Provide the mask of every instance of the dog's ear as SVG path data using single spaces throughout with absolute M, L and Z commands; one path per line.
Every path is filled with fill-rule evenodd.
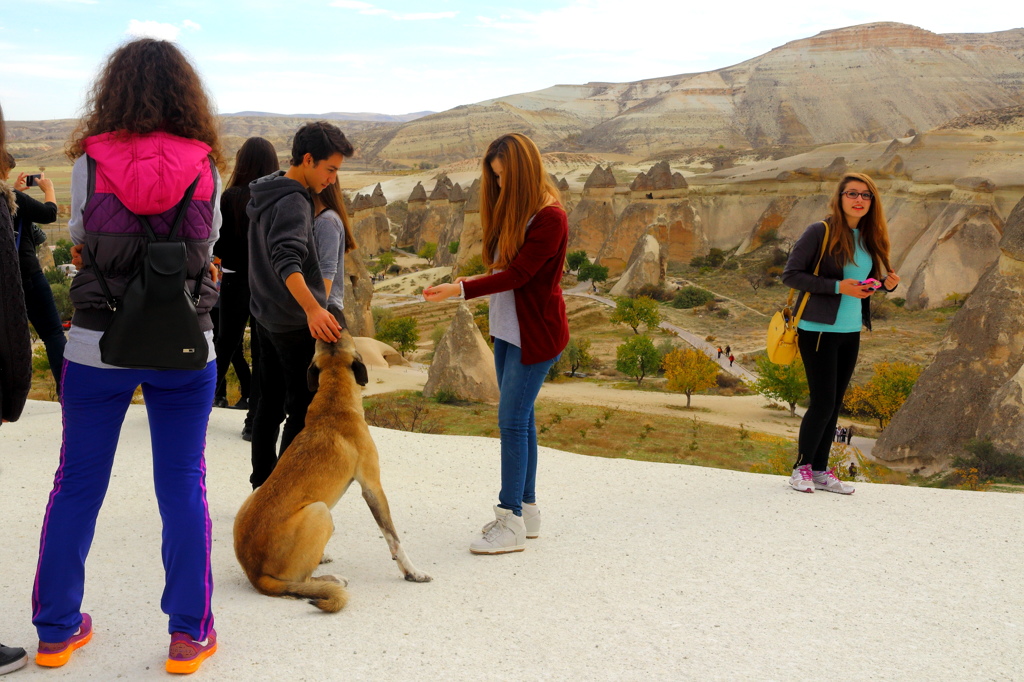
M 368 373 L 365 364 L 357 356 L 353 361 L 352 368 L 356 382 L 361 386 L 366 386 L 368 382 Z
M 307 370 L 307 385 L 310 392 L 315 393 L 318 391 L 319 383 L 319 377 L 320 371 L 314 360 L 310 364 Z

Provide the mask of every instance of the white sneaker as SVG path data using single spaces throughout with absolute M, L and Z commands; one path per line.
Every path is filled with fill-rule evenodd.
M 495 520 L 482 537 L 471 544 L 470 551 L 475 554 L 498 554 L 523 551 L 526 547 L 526 530 L 523 518 L 515 515 L 513 511 L 494 506 Z
M 794 467 L 789 482 L 790 486 L 799 492 L 814 493 L 815 485 L 810 464 Z
M 854 486 L 842 481 L 836 477 L 832 470 L 821 472 L 813 471 L 813 481 L 815 489 L 841 494 L 849 495 L 855 492 Z
M 535 504 L 523 504 L 522 509 L 522 516 L 525 526 L 527 539 L 535 539 L 539 537 L 539 533 L 541 521 L 539 507 Z M 492 521 L 482 527 L 481 532 L 486 534 L 498 521 Z

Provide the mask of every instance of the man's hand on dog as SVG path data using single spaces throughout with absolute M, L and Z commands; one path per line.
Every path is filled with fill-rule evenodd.
M 318 307 L 307 311 L 307 322 L 312 336 L 317 339 L 329 343 L 335 343 L 340 337 L 341 327 L 334 315 L 322 307 Z

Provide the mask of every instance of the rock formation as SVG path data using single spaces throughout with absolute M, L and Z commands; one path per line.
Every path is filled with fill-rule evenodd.
M 583 249 L 589 254 L 597 254 L 614 225 L 617 215 L 615 207 L 616 181 L 612 172 L 597 165 L 586 180 L 582 196 L 569 215 L 569 250 Z
M 480 215 L 480 180 L 476 179 L 467 191 L 466 196 L 466 201 L 463 208 L 463 227 L 459 241 L 459 246 L 453 266 L 453 275 L 457 275 L 472 257 L 482 255 L 482 225 Z
M 990 438 L 998 449 L 1019 454 L 1024 448 L 1024 200 L 1020 200 L 1007 219 L 998 257 L 955 317 L 934 360 L 918 380 L 910 397 L 883 432 L 872 454 L 891 466 L 928 473 L 945 468 L 953 457 L 962 453 L 964 443 L 974 438 Z
M 357 194 L 349 206 L 349 212 L 353 237 L 364 253 L 370 256 L 391 249 L 391 241 L 390 222 L 386 214 L 387 200 L 379 183 L 370 195 Z
M 345 273 L 347 281 L 344 293 L 344 313 L 348 327 L 353 336 L 373 336 L 375 332 L 371 307 L 371 301 L 373 293 L 373 284 L 370 274 L 365 265 L 365 252 L 359 247 L 345 254 Z
M 640 238 L 629 259 L 629 265 L 617 283 L 610 291 L 611 296 L 626 296 L 630 295 L 643 286 L 651 284 L 656 285 L 664 281 L 666 272 L 667 259 L 656 237 L 652 234 L 646 234 Z
M 450 252 L 449 245 L 454 242 L 460 242 L 464 230 L 466 194 L 457 182 L 448 192 L 449 209 L 449 216 L 446 224 L 439 235 L 436 255 L 434 259 L 434 266 L 453 266 L 457 255 Z
M 499 398 L 498 386 L 493 363 L 493 355 L 477 326 L 467 303 L 461 302 L 451 324 L 439 343 L 428 373 L 428 378 L 423 389 L 423 396 L 430 398 L 442 389 L 453 391 L 462 399 L 496 403 Z
M 385 369 L 394 366 L 410 366 L 409 361 L 401 355 L 401 353 L 389 345 L 371 337 L 361 336 L 353 336 L 356 349 L 365 365 L 369 367 Z

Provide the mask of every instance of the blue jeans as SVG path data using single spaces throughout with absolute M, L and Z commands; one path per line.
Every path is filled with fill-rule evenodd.
M 501 487 L 498 507 L 514 511 L 515 515 L 522 516 L 522 503 L 536 503 L 537 440 L 534 409 L 534 403 L 549 370 L 559 357 L 525 366 L 521 360 L 521 348 L 500 339 L 495 339 L 494 344 L 495 365 L 500 394 L 498 413 L 501 448 Z

